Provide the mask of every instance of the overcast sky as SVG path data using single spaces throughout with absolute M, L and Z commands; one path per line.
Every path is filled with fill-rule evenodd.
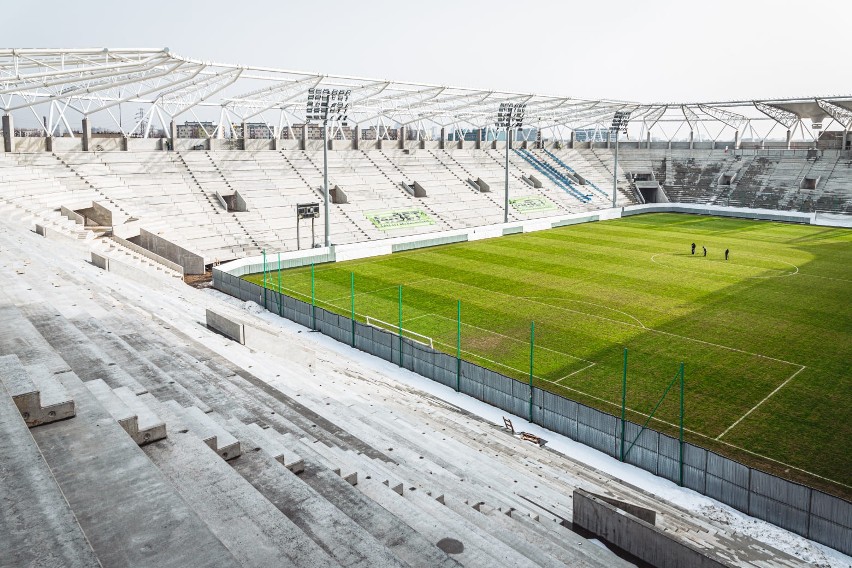
M 852 1 L 662 0 L 513 1 L 499 0 L 304 0 L 246 1 L 198 0 L 0 0 L 3 16 L 2 47 L 167 47 L 181 55 L 198 59 L 376 78 L 569 96 L 649 102 L 687 102 L 852 94 L 852 71 L 848 32 Z

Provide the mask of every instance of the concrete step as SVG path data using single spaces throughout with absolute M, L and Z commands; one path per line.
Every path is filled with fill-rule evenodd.
M 3 481 L 0 485 L 0 501 L 3 505 L 3 512 L 0 516 L 0 533 L 3 537 L 3 551 L 0 566 L 36 566 L 48 568 L 92 568 L 101 566 L 51 472 L 10 394 L 0 381 L 0 436 L 4 441 L 4 451 L 0 453 L 0 471 L 3 475 Z M 7 377 L 5 369 L 0 369 L 0 376 Z
M 304 469 L 304 460 L 295 452 L 286 447 L 278 434 L 274 430 L 270 429 L 265 430 L 255 423 L 252 423 L 245 426 L 253 440 L 266 452 L 277 461 L 294 473 L 301 473 Z
M 174 401 L 166 401 L 163 405 L 176 417 L 178 422 L 195 436 L 200 439 L 223 459 L 228 460 L 237 458 L 241 453 L 240 442 L 223 427 L 207 414 L 196 407 L 184 408 Z
M 211 532 L 170 483 L 100 404 L 73 371 L 56 375 L 76 402 L 77 414 L 74 420 L 55 422 L 30 431 L 101 564 L 105 566 L 151 565 L 176 567 L 189 565 L 236 566 L 237 562 L 231 554 Z
M 25 368 L 16 355 L 0 356 L 0 377 L 26 424 L 31 427 L 73 417 L 75 413 L 75 403 L 61 384 L 45 366 L 41 365 Z
M 109 353 L 113 360 L 138 381 L 148 391 L 160 400 L 175 400 L 185 407 L 196 406 L 206 413 L 212 410 L 195 393 L 197 389 L 189 390 L 181 379 L 185 373 L 168 374 L 164 372 L 148 358 L 150 353 L 158 353 L 165 358 L 169 356 L 159 350 L 139 349 L 135 343 L 129 340 L 133 335 L 128 336 L 120 335 L 130 329 L 139 329 L 139 324 L 116 318 L 103 319 L 87 318 L 75 318 L 73 322 L 91 341 L 101 349 Z
M 56 352 L 60 353 L 67 364 L 83 381 L 102 379 L 112 388 L 128 387 L 136 394 L 143 394 L 148 390 L 114 362 L 106 353 L 91 343 L 87 337 L 69 321 L 57 313 L 55 309 L 45 304 L 31 304 L 21 307 L 21 312 L 31 321 L 33 325 Z
M 259 427 L 252 428 L 232 419 L 225 424 L 242 441 L 244 451 L 240 458 L 231 462 L 232 467 L 238 472 L 272 503 L 342 565 L 351 567 L 396 566 L 403 565 L 384 545 L 313 489 L 285 468 L 267 452 L 264 446 L 268 441 L 258 436 Z M 264 451 L 251 451 L 258 448 Z
M 159 418 L 153 410 L 145 403 L 141 397 L 135 394 L 125 387 L 120 387 L 112 392 L 126 404 L 129 409 L 137 416 L 137 433 L 135 437 L 131 434 L 139 445 L 153 442 L 167 437 L 167 432 L 165 422 Z
M 150 459 L 163 473 L 186 501 L 204 521 L 209 528 L 245 567 L 267 568 L 271 566 L 339 566 L 334 560 L 225 461 L 210 452 L 204 441 L 194 433 L 180 427 L 186 416 L 172 400 L 158 405 L 152 400 L 145 400 L 169 423 L 171 435 L 166 439 L 143 448 Z
M 445 495 L 442 502 L 447 508 L 484 532 L 499 540 L 538 565 L 543 566 L 554 566 L 569 561 L 565 554 L 559 555 L 537 543 L 531 542 L 524 533 L 515 526 L 509 518 L 504 516 L 506 523 L 503 518 L 496 518 L 488 517 L 469 505 L 456 498 Z
M 342 460 L 322 441 L 312 441 L 307 438 L 303 438 L 299 440 L 303 445 L 309 448 L 316 454 L 321 457 L 326 465 L 335 473 L 352 485 L 357 485 L 358 481 L 358 472 L 351 465 Z
M 118 391 L 114 392 L 103 380 L 98 379 L 84 383 L 90 391 L 136 443 L 140 446 L 149 443 L 162 439 L 166 437 L 166 430 L 165 423 L 158 419 L 151 411 L 135 400 L 136 395 L 126 389 L 122 389 L 123 396 L 119 396 Z M 140 421 L 140 411 L 143 415 Z
M 465 566 L 486 568 L 501 564 L 484 550 L 461 541 L 461 548 L 447 546 L 459 541 L 455 528 L 448 525 L 442 520 L 419 508 L 417 504 L 397 494 L 378 481 L 372 480 L 363 480 L 358 489 L 363 493 L 396 516 L 401 521 L 419 533 L 426 539 L 451 555 L 453 559 Z

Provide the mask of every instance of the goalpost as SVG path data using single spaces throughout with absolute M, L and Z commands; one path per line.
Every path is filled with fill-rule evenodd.
M 392 324 L 374 317 L 369 316 L 365 316 L 365 320 L 368 325 L 386 330 L 395 334 L 399 333 L 399 326 L 396 324 Z M 428 336 L 414 332 L 408 329 L 402 328 L 402 335 L 422 344 L 434 349 L 433 339 Z

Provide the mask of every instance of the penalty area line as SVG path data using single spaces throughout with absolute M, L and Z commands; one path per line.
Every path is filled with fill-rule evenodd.
M 794 373 L 759 402 L 731 425 L 717 437 L 714 439 L 719 440 L 742 421 L 780 390 L 807 367 L 802 365 L 801 368 Z

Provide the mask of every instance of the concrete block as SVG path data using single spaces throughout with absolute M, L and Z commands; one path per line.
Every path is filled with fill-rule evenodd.
M 76 413 L 74 401 L 61 384 L 45 366 L 34 366 L 27 370 L 20 362 L 16 355 L 0 356 L 0 376 L 15 404 L 29 428 L 73 417 Z
M 232 319 L 227 316 L 217 313 L 207 308 L 206 313 L 206 323 L 207 327 L 236 341 L 241 344 L 245 344 L 245 329 L 243 324 Z
M 106 271 L 109 271 L 110 258 L 91 251 L 91 261 L 93 265 Z
M 660 568 L 674 568 L 682 566 L 701 568 L 719 568 L 730 565 L 717 557 L 713 549 L 699 549 L 695 544 L 675 539 L 671 534 L 599 498 L 595 495 L 581 489 L 575 489 L 573 495 L 573 524 L 629 553 L 643 561 Z

